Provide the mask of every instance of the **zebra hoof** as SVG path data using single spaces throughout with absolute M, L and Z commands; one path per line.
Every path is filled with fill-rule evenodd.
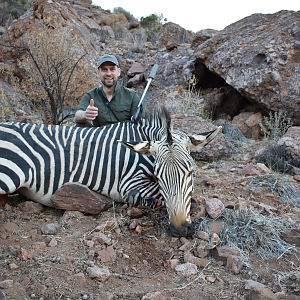
M 186 221 L 182 223 L 180 228 L 176 228 L 172 223 L 170 223 L 167 229 L 167 233 L 171 236 L 176 237 L 190 237 L 192 236 L 194 232 L 194 228 L 192 224 L 187 223 Z
M 128 193 L 126 197 L 126 201 L 124 202 L 126 202 L 130 205 L 132 206 L 136 206 L 140 204 L 140 192 L 136 190 L 133 190 Z

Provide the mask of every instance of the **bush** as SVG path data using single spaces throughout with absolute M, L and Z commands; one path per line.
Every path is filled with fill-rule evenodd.
M 261 155 L 256 158 L 256 162 L 265 164 L 268 168 L 276 172 L 280 172 L 284 173 L 288 170 L 289 166 L 288 165 L 292 163 L 292 158 L 290 154 L 287 151 L 284 146 L 272 145 L 270 145 Z
M 6 22 L 10 19 L 16 19 L 25 13 L 27 9 L 26 8 L 27 0 L 6 0 L 0 2 L 0 24 L 4 26 Z
M 154 25 L 158 19 L 158 16 L 156 14 L 152 14 L 146 17 L 141 17 L 140 20 L 140 25 L 144 27 L 152 27 L 153 23 Z
M 126 18 L 129 22 L 135 19 L 133 15 L 128 11 L 121 7 L 116 7 L 113 9 L 113 13 L 115 14 L 122 13 Z
M 290 118 L 287 118 L 287 115 L 281 111 L 279 113 L 275 112 L 273 116 L 272 112 L 269 113 L 269 117 L 263 117 L 263 122 L 259 123 L 261 129 L 264 134 L 265 138 L 269 138 L 275 140 L 282 136 L 288 129 L 288 128 L 293 126 L 293 123 L 292 123 Z

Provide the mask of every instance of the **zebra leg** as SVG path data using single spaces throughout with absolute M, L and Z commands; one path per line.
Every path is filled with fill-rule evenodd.
M 143 198 L 138 190 L 132 190 L 128 192 L 123 199 L 123 201 L 131 206 L 147 206 L 151 208 L 157 208 L 161 206 L 162 206 L 163 203 L 164 202 L 159 199 L 155 199 L 150 197 L 147 197 Z

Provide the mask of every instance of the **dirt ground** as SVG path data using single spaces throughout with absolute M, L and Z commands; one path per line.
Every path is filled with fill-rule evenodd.
M 203 267 L 198 267 L 197 274 L 186 276 L 167 268 L 165 262 L 171 259 L 178 258 L 181 265 L 185 253 L 180 248 L 186 240 L 173 238 L 167 235 L 166 230 L 168 221 L 166 209 L 151 210 L 144 208 L 142 217 L 130 218 L 127 213 L 128 209 L 123 206 L 114 207 L 97 215 L 69 212 L 45 207 L 43 211 L 35 214 L 22 211 L 19 205 L 26 200 L 16 195 L 12 195 L 5 206 L 0 207 L 0 225 L 11 222 L 17 225 L 11 233 L 0 233 L 0 282 L 8 282 L 8 286 L 1 288 L 7 300 L 41 299 L 88 299 L 109 300 L 171 299 L 175 300 L 222 299 L 248 299 L 249 290 L 245 289 L 246 280 L 253 280 L 263 284 L 274 293 L 274 299 L 283 299 L 283 294 L 295 297 L 285 299 L 296 299 L 300 294 L 300 254 L 295 252 L 282 254 L 281 257 L 264 260 L 256 254 L 249 253 L 251 267 L 244 265 L 240 274 L 234 274 L 227 269 L 226 264 L 216 259 L 212 249 L 206 258 L 209 263 Z M 246 177 L 234 171 L 238 165 L 246 165 L 246 162 L 218 161 L 219 166 L 230 171 L 218 173 L 214 164 L 205 164 L 199 162 L 195 178 L 194 205 L 193 218 L 205 200 L 213 197 L 218 198 L 223 202 L 233 201 L 242 203 L 252 201 L 268 204 L 278 210 L 274 217 L 291 218 L 299 221 L 300 216 L 294 213 L 289 205 L 283 203 L 279 196 L 267 190 L 262 190 L 253 196 L 253 192 L 247 185 L 252 176 Z M 96 227 L 108 221 L 114 221 L 112 227 L 101 231 L 109 240 L 116 257 L 112 261 L 102 262 L 97 256 L 97 251 L 108 247 L 102 243 L 98 243 Z M 89 276 L 86 268 L 96 266 L 108 269 L 111 276 L 105 281 L 100 281 Z M 44 224 L 59 224 L 59 231 L 53 235 L 42 234 L 41 229 Z M 203 179 L 209 177 L 213 181 L 219 179 L 215 185 L 204 184 Z M 20 256 L 20 247 L 29 252 L 29 258 Z M 142 231 L 130 228 L 134 222 L 140 224 Z

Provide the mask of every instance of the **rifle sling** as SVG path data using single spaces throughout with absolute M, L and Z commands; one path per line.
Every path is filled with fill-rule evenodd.
M 117 117 L 114 112 L 111 108 L 110 106 L 110 102 L 105 98 L 103 94 L 102 89 L 100 86 L 98 89 L 98 93 L 105 106 L 109 108 L 112 113 L 118 121 L 119 122 L 121 122 Z

